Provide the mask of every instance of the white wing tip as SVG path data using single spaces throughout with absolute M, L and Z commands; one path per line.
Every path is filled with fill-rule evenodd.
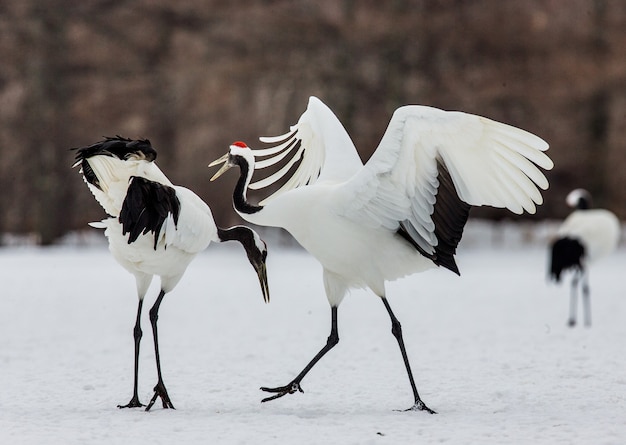
M 291 127 L 289 132 L 276 136 L 260 136 L 259 139 L 261 142 L 269 144 L 276 143 L 282 141 L 288 137 L 292 132 L 293 131 L 293 127 Z
M 532 215 L 535 214 L 537 209 L 535 205 L 533 203 L 533 205 L 524 209 L 526 212 L 527 213 Z M 541 203 L 536 203 L 539 205 L 541 205 Z M 522 213 L 521 211 L 520 214 Z
M 550 170 L 554 167 L 554 163 L 551 158 L 548 157 L 547 161 L 545 164 L 540 166 L 546 170 Z

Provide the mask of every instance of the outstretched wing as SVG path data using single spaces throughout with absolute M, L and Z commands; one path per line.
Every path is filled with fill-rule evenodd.
M 373 227 L 383 227 L 397 232 L 433 261 L 458 273 L 453 256 L 459 241 L 471 206 L 489 205 L 508 209 L 517 214 L 535 212 L 535 205 L 543 203 L 540 190 L 548 188 L 548 181 L 538 168 L 551 169 L 554 163 L 543 153 L 549 145 L 538 137 L 520 129 L 482 117 L 459 112 L 449 112 L 425 106 L 406 106 L 397 109 L 376 151 L 361 171 L 343 186 L 337 196 L 337 212 L 359 223 Z
M 318 181 L 339 181 L 346 180 L 356 173 L 363 165 L 351 139 L 342 125 L 333 112 L 316 97 L 310 97 L 307 109 L 301 116 L 297 124 L 291 127 L 290 132 L 281 136 L 260 138 L 262 142 L 272 144 L 271 148 L 251 150 L 255 157 L 255 171 L 284 162 L 283 166 L 273 174 L 250 185 L 250 189 L 258 189 L 266 187 L 280 180 L 299 162 L 295 171 L 281 188 L 265 199 L 262 204 L 287 191 L 299 187 L 312 184 Z

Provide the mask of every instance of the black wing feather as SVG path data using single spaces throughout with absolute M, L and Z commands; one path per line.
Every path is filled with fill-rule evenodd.
M 140 235 L 145 235 L 150 232 L 154 232 L 154 249 L 156 250 L 158 240 L 161 229 L 169 214 L 172 214 L 175 224 L 177 224 L 180 213 L 180 203 L 174 188 L 140 177 L 131 177 L 126 196 L 123 203 L 119 218 L 124 235 L 129 234 L 128 243 L 135 242 Z
M 435 225 L 435 235 L 438 241 L 434 253 L 430 254 L 424 251 L 410 235 L 413 230 L 408 229 L 409 221 L 401 222 L 397 233 L 413 245 L 421 254 L 430 259 L 436 264 L 444 267 L 460 275 L 454 256 L 458 245 L 462 237 L 463 230 L 468 218 L 471 206 L 460 199 L 457 193 L 448 169 L 439 158 L 437 161 L 439 186 L 437 192 L 433 213 L 431 217 Z
M 75 158 L 77 162 L 98 155 L 103 155 L 116 157 L 122 160 L 126 159 L 131 155 L 139 155 L 145 157 L 146 160 L 153 161 L 156 159 L 156 151 L 151 145 L 149 139 L 142 139 L 134 140 L 118 136 L 112 137 L 105 137 L 105 139 L 85 147 L 77 147 L 71 149 L 77 151 Z
M 127 160 L 132 154 L 149 162 L 155 161 L 157 155 L 156 151 L 151 145 L 150 141 L 146 139 L 133 140 L 119 136 L 113 137 L 107 137 L 103 140 L 88 146 L 72 148 L 72 150 L 76 150 L 76 154 L 75 158 L 76 164 L 80 163 L 83 174 L 87 182 L 101 189 L 99 181 L 89 164 L 88 159 L 95 156 L 108 156 L 115 157 L 121 160 Z

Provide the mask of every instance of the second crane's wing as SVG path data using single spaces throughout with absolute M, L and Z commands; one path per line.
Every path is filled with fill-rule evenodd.
M 362 224 L 396 231 L 437 264 L 442 265 L 458 273 L 453 256 L 459 241 L 471 206 L 486 205 L 508 209 L 517 214 L 524 212 L 535 213 L 537 204 L 543 203 L 540 190 L 548 188 L 548 181 L 538 167 L 549 169 L 553 167 L 552 161 L 543 153 L 549 145 L 537 136 L 520 129 L 479 116 L 458 112 L 449 112 L 425 106 L 406 106 L 397 109 L 376 151 L 360 172 L 342 186 L 335 200 L 337 212 Z
M 276 172 L 251 184 L 250 189 L 258 189 L 266 187 L 279 181 L 293 171 L 285 182 L 278 190 L 261 202 L 263 204 L 289 190 L 321 181 L 344 181 L 356 173 L 363 165 L 350 137 L 334 113 L 322 101 L 315 97 L 311 97 L 306 110 L 299 119 L 297 124 L 292 126 L 289 132 L 281 136 L 273 137 L 262 137 L 261 141 L 273 145 L 269 148 L 252 150 L 255 157 L 255 172 L 274 165 L 282 165 Z

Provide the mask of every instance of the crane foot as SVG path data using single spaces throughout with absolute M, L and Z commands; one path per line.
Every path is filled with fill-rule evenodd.
M 414 405 L 411 407 L 407 409 L 403 410 L 404 412 L 409 411 L 425 411 L 431 414 L 437 414 L 435 411 L 429 408 L 420 400 L 416 400 Z
M 284 396 L 288 394 L 292 394 L 298 391 L 303 393 L 304 392 L 301 387 L 299 382 L 294 381 L 285 386 L 273 388 L 265 387 L 259 388 L 263 391 L 267 392 L 276 393 L 276 394 L 270 397 L 264 398 L 261 402 L 265 402 L 273 400 Z
M 144 411 L 149 411 L 155 403 L 157 398 L 160 397 L 162 401 L 163 409 L 175 409 L 170 399 L 164 384 L 160 379 L 157 384 L 154 388 L 154 394 L 152 398 Z
M 133 396 L 133 397 L 128 404 L 124 405 L 118 405 L 117 407 L 121 409 L 124 408 L 133 408 L 144 407 L 145 405 L 140 402 L 137 396 Z

